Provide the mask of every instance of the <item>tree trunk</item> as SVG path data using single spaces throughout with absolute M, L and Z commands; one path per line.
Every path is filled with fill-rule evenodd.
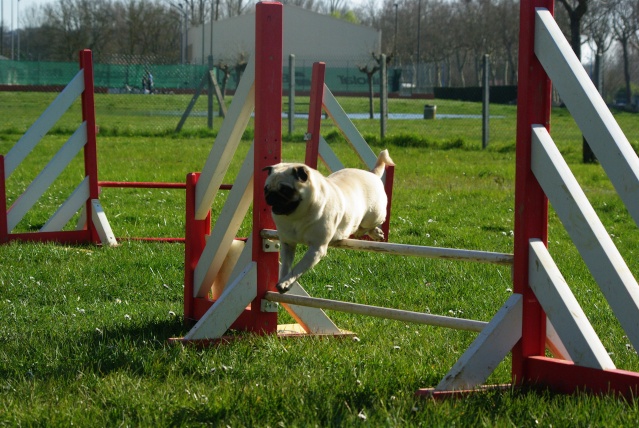
M 581 59 L 581 33 L 580 31 L 581 17 L 571 16 L 576 14 L 571 14 L 570 21 L 571 42 L 571 46 L 575 54 L 576 54 L 577 58 Z

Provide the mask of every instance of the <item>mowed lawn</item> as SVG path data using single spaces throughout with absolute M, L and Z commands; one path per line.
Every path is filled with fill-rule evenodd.
M 10 426 L 352 426 L 638 426 L 638 400 L 583 394 L 561 395 L 542 389 L 510 389 L 473 394 L 462 399 L 439 402 L 414 396 L 416 389 L 436 386 L 477 335 L 473 333 L 328 311 L 337 326 L 355 333 L 355 338 L 331 339 L 308 338 L 283 340 L 274 337 L 240 334 L 230 343 L 205 349 L 168 343 L 169 338 L 183 336 L 188 330 L 183 319 L 184 245 L 120 239 L 119 247 L 13 243 L 0 247 L 0 424 Z M 389 120 L 386 139 L 379 138 L 379 121 L 364 119 L 353 121 L 377 153 L 387 147 L 396 166 L 390 242 L 513 253 L 516 106 L 491 106 L 491 143 L 482 151 L 480 119 Z M 509 267 L 444 260 L 414 258 L 331 249 L 325 259 L 299 280 L 312 296 L 488 321 L 513 292 Z M 157 96 L 96 96 L 100 180 L 183 182 L 188 172 L 200 171 L 215 139 L 221 120 L 209 131 L 202 117 L 189 118 L 182 134 L 172 133 L 179 117 L 148 113 L 160 110 L 182 111 L 189 99 Z M 633 274 L 639 272 L 637 229 L 599 165 L 581 165 L 581 136 L 565 109 L 554 109 L 551 127 L 555 140 Z M 617 367 L 639 372 L 639 359 L 560 221 L 550 206 L 549 250 Z M 184 236 L 184 190 L 104 188 L 100 197 L 113 231 L 118 238 Z M 55 95 L 0 93 L 0 153 L 6 154 Z M 75 105 L 8 181 L 8 200 L 14 201 L 78 124 L 79 110 Z M 17 227 L 21 231 L 36 231 L 84 175 L 78 157 Z M 293 135 L 284 137 L 283 158 L 287 161 L 303 161 L 305 120 L 297 119 Z M 347 166 L 362 167 L 332 124 L 323 120 L 323 136 Z M 478 115 L 479 104 L 431 99 L 441 114 Z M 253 136 L 250 123 L 225 180 L 232 183 Z M 629 113 L 614 113 L 636 150 L 637 117 Z M 390 100 L 390 112 L 420 113 L 424 100 Z M 510 357 L 505 358 L 488 380 L 489 384 L 510 383 Z M 346 112 L 367 112 L 367 99 L 339 98 Z M 214 220 L 224 201 L 224 193 L 212 205 Z M 246 237 L 252 227 L 248 217 L 238 233 Z M 293 319 L 280 308 L 280 322 L 289 323 Z

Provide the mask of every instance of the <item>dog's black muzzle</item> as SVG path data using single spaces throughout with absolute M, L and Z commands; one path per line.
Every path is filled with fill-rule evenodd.
M 276 190 L 264 188 L 265 198 L 268 205 L 272 207 L 272 212 L 277 215 L 288 215 L 295 211 L 301 201 L 297 192 L 293 188 L 286 186 L 282 186 Z

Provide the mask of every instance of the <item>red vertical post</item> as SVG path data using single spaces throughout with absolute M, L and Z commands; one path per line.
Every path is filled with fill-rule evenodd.
M 392 203 L 393 189 L 395 166 L 393 165 L 387 165 L 385 169 L 385 178 L 384 187 L 387 197 L 386 220 L 381 226 L 381 228 L 384 233 L 384 240 L 387 241 L 389 240 L 390 227 L 391 211 Z
M 197 313 L 196 308 L 194 294 L 194 271 L 205 247 L 206 243 L 206 236 L 211 234 L 210 211 L 204 220 L 197 220 L 195 217 L 196 205 L 195 189 L 200 175 L 199 173 L 189 173 L 186 178 L 186 212 L 185 235 L 185 262 L 184 267 L 185 271 L 184 294 L 184 320 L 196 320 L 200 318 L 201 314 Z
M 85 174 L 89 177 L 89 189 L 90 197 L 86 204 L 87 222 L 87 226 L 90 240 L 94 243 L 99 243 L 100 240 L 92 220 L 92 209 L 91 200 L 99 198 L 97 161 L 96 125 L 95 113 L 93 67 L 91 50 L 86 49 L 80 51 L 79 56 L 80 67 L 84 72 L 84 90 L 81 96 L 82 104 L 82 120 L 86 122 L 87 140 L 84 149 Z
M 6 193 L 5 163 L 4 155 L 0 155 L 0 243 L 4 243 L 8 242 L 8 221 L 7 216 Z
M 253 260 L 257 262 L 257 296 L 251 304 L 251 311 L 253 319 L 253 329 L 258 332 L 273 333 L 277 332 L 277 312 L 261 312 L 261 301 L 266 291 L 273 290 L 278 279 L 279 256 L 277 252 L 263 252 L 262 245 L 261 230 L 275 228 L 270 209 L 262 195 L 266 177 L 263 167 L 281 162 L 281 147 L 282 125 L 281 109 L 282 85 L 282 41 L 283 10 L 281 2 L 261 2 L 256 5 L 255 66 L 254 173 L 253 232 L 253 245 L 252 252 Z
M 531 170 L 531 125 L 540 124 L 550 129 L 551 83 L 534 52 L 535 8 L 542 7 L 554 12 L 554 0 L 522 0 L 520 4 L 520 18 L 517 131 L 516 166 L 514 258 L 513 276 L 514 292 L 523 295 L 522 338 L 513 350 L 512 371 L 514 383 L 522 383 L 527 377 L 526 358 L 533 356 L 543 356 L 545 351 L 546 323 L 546 316 L 537 299 L 529 286 L 528 263 L 530 238 L 539 238 L 547 245 L 548 200 Z
M 322 110 L 324 95 L 325 73 L 325 63 L 321 62 L 317 62 L 313 64 L 312 73 L 312 78 L 310 91 L 309 118 L 307 128 L 307 135 L 311 137 L 307 140 L 305 162 L 310 167 L 317 169 L 319 154 L 319 147 L 320 131 L 322 115 Z

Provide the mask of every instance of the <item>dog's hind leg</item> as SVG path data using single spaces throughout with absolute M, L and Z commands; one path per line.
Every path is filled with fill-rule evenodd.
M 367 229 L 361 228 L 356 231 L 353 236 L 358 239 L 364 236 L 369 236 L 372 240 L 377 241 L 384 241 L 384 232 L 378 227 L 376 227 L 372 229 Z
M 384 233 L 381 228 L 377 227 L 373 228 L 375 229 L 370 230 L 367 234 L 370 238 L 376 241 L 383 241 L 384 239 Z
M 294 266 L 291 272 L 284 276 L 285 277 L 280 276 L 280 280 L 276 287 L 280 293 L 286 293 L 300 276 L 315 266 L 327 253 L 327 245 L 321 246 L 309 246 L 309 248 L 297 265 Z

